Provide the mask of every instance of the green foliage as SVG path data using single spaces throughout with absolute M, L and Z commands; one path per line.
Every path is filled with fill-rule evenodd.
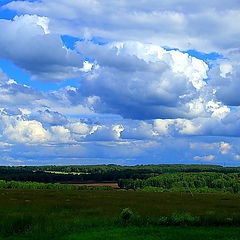
M 200 222 L 200 218 L 196 216 L 192 216 L 191 214 L 187 213 L 173 213 L 168 221 L 174 225 L 183 225 L 187 226 L 194 225 L 198 225 Z
M 142 188 L 138 188 L 136 189 L 140 191 L 153 192 L 165 192 L 165 189 L 161 187 L 157 187 L 147 186 Z
M 48 183 L 70 181 L 80 182 L 85 181 L 117 181 L 120 179 L 138 179 L 137 187 L 142 187 L 146 186 L 144 181 L 142 182 L 139 180 L 144 180 L 151 177 L 154 177 L 163 173 L 190 173 L 199 172 L 229 173 L 240 173 L 240 167 L 225 167 L 213 165 L 194 165 L 172 164 L 148 165 L 124 166 L 110 164 L 108 165 L 95 165 L 83 166 L 79 165 L 73 166 L 20 166 L 16 167 L 0 166 L 0 179 L 6 180 L 23 181 L 46 182 Z M 193 182 L 195 186 L 200 183 L 199 188 L 206 183 L 198 181 Z M 168 187 L 168 182 L 166 181 L 164 187 Z
M 226 174 L 214 172 L 197 172 L 193 173 L 164 173 L 157 176 L 152 177 L 145 179 L 119 179 L 119 185 L 121 188 L 148 191 L 159 191 L 196 192 L 208 192 L 217 193 L 221 192 L 226 193 L 240 193 L 240 173 L 230 173 Z
M 157 224 L 162 225 L 168 225 L 169 223 L 169 218 L 165 216 L 160 216 L 157 220 Z
M 119 216 L 115 222 L 117 225 L 126 226 L 132 225 L 137 226 L 144 226 L 148 224 L 149 223 L 148 218 L 144 217 L 141 216 L 135 213 L 129 208 L 124 208 L 121 212 Z
M 134 215 L 133 211 L 132 210 L 128 208 L 124 208 L 121 212 L 120 215 L 120 219 L 124 222 L 128 222 Z
M 11 181 L 7 182 L 9 181 L 0 180 L 0 188 L 13 189 L 47 189 L 66 190 L 111 190 L 112 188 L 108 186 L 85 186 L 87 185 L 77 186 L 69 184 L 49 183 L 28 182 Z

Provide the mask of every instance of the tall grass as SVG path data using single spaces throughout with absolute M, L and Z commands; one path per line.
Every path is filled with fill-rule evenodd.
M 77 232 L 91 232 L 97 229 L 119 229 L 140 227 L 151 228 L 169 226 L 177 226 L 181 227 L 190 226 L 240 226 L 240 213 L 239 211 L 240 195 L 195 194 L 193 198 L 190 194 L 164 193 L 113 191 L 85 191 L 60 190 L 5 189 L 1 189 L 0 194 L 0 238 L 15 239 L 30 239 L 34 240 L 51 239 L 60 239 L 64 236 Z

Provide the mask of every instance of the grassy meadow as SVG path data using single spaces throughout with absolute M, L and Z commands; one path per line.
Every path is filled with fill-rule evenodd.
M 188 193 L 171 193 L 112 190 L 105 191 L 101 190 L 51 190 L 17 189 L 0 189 L 0 239 L 88 239 L 156 239 L 199 239 L 204 237 L 206 239 L 239 239 L 240 229 L 240 213 L 239 209 L 240 199 L 240 194 L 196 194 L 192 195 Z M 121 218 L 121 211 L 126 208 L 132 209 L 133 215 L 128 219 Z

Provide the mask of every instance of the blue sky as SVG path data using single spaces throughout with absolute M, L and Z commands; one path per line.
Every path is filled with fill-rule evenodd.
M 236 24 L 240 19 L 240 3 L 236 0 L 210 1 L 204 0 L 200 2 L 186 1 L 149 1 L 80 0 L 72 2 L 66 0 L 12 1 L 0 1 L 0 136 L 0 165 L 86 164 L 121 164 L 126 165 L 160 163 L 213 164 L 232 166 L 240 166 L 240 150 L 239 146 L 240 126 L 239 96 L 238 92 L 240 75 L 240 29 Z

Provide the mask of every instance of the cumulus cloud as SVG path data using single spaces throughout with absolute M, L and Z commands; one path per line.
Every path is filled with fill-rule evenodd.
M 233 136 L 237 137 L 240 136 L 239 126 L 240 128 L 239 114 L 240 114 L 239 110 L 227 113 L 224 118 L 209 116 L 211 117 L 198 117 L 191 119 L 154 119 L 154 129 L 158 132 L 165 135 L 173 135 L 171 136 L 185 135 L 192 136 L 190 135 L 201 136 Z
M 229 143 L 225 142 L 221 142 L 207 143 L 200 142 L 196 143 L 190 143 L 189 145 L 190 149 L 197 149 L 213 151 L 220 153 L 221 155 L 225 155 L 229 153 L 232 148 L 232 147 Z
M 87 136 L 86 136 L 85 140 L 90 141 L 115 141 L 120 139 L 121 133 L 124 129 L 121 125 L 104 126 L 96 125 L 92 127 L 92 128 L 89 135 Z
M 234 159 L 236 160 L 240 160 L 240 155 L 236 154 L 235 156 L 234 154 Z
M 87 98 L 82 95 L 78 90 L 79 89 L 72 87 L 68 86 L 63 88 L 62 88 L 55 91 L 50 91 L 45 93 L 43 97 L 37 101 L 37 104 L 46 107 L 52 111 L 58 112 L 62 114 L 63 115 L 94 115 L 95 113 L 92 107 L 92 106 L 95 102 L 94 97 L 89 97 Z
M 240 74 L 240 62 L 239 64 L 240 57 L 237 58 L 239 59 L 235 59 L 223 60 L 219 61 L 218 64 L 211 69 L 209 73 L 210 79 L 209 84 L 215 89 L 217 98 L 225 104 L 227 105 L 234 106 L 238 106 L 240 105 L 240 101 L 238 95 L 239 82 Z
M 26 120 L 20 120 L 12 118 L 13 119 L 7 119 L 3 117 L 2 122 L 6 125 L 4 129 L 3 130 L 3 136 L 13 142 L 20 143 L 25 143 L 29 144 L 33 143 L 33 144 L 45 142 L 49 140 L 50 136 L 47 131 L 43 127 L 41 123 L 34 120 L 30 121 Z
M 140 140 L 145 139 L 156 139 L 159 135 L 154 129 L 152 124 L 142 121 L 139 122 L 135 124 L 130 124 L 126 125 L 126 126 L 121 134 L 121 138 L 126 139 L 136 139 Z
M 78 122 L 72 122 L 74 123 L 69 123 L 65 126 L 73 133 L 81 136 L 85 136 L 91 132 L 90 128 L 86 123 Z
M 235 22 L 239 21 L 239 12 L 240 6 L 238 0 L 208 1 L 206 0 L 199 2 L 189 0 L 180 2 L 176 1 L 139 1 L 135 0 L 131 1 L 123 0 L 120 2 L 105 0 L 86 1 L 80 0 L 76 2 L 70 2 L 66 0 L 53 0 L 50 2 L 46 0 L 36 2 L 24 1 L 12 1 L 4 7 L 22 13 L 27 13 L 36 14 L 49 17 L 52 22 L 52 27 L 54 31 L 82 38 L 91 38 L 98 36 L 108 39 L 125 41 L 128 40 L 137 40 L 141 39 L 145 42 L 150 42 L 164 46 L 183 49 L 196 49 L 205 52 L 211 52 L 215 51 L 224 52 L 234 48 L 239 48 L 240 31 Z
M 210 101 L 215 102 L 214 96 L 204 80 L 207 76 L 208 66 L 204 61 L 197 59 L 179 51 L 175 50 L 168 51 L 158 46 L 149 44 L 143 44 L 139 42 L 118 42 L 102 46 L 93 44 L 88 42 L 78 42 L 77 47 L 78 51 L 87 56 L 96 60 L 95 65 L 92 70 L 87 73 L 81 83 L 80 93 L 86 96 L 95 96 L 99 98 L 93 104 L 94 109 L 99 112 L 119 114 L 124 117 L 140 119 L 165 118 L 192 118 L 192 117 L 208 115 L 219 109 L 221 104 L 212 107 L 207 105 Z
M 0 58 L 8 60 L 28 73 L 31 79 L 43 81 L 47 84 L 51 81 L 62 81 L 72 78 L 78 79 L 78 85 L 62 87 L 52 91 L 41 92 L 11 79 L 0 71 L 0 146 L 5 162 L 25 163 L 33 160 L 36 150 L 42 159 L 57 159 L 61 161 L 77 161 L 83 159 L 113 162 L 126 161 L 132 163 L 144 162 L 149 158 L 156 163 L 174 161 L 203 161 L 221 164 L 224 158 L 239 160 L 238 140 L 230 137 L 240 137 L 240 118 L 238 90 L 239 81 L 240 31 L 236 23 L 239 19 L 240 5 L 238 0 L 222 1 L 207 1 L 195 2 L 188 0 L 182 2 L 165 0 L 131 1 L 96 0 L 92 1 L 42 0 L 40 1 L 11 1 L 2 8 L 16 11 L 19 15 L 10 20 L 0 19 Z M 76 37 L 70 49 L 65 46 L 62 36 Z M 209 60 L 213 55 L 204 55 L 196 51 L 206 53 L 217 52 L 218 60 Z M 191 56 L 191 49 L 195 49 L 195 57 Z
M 51 33 L 48 27 L 49 19 L 45 17 L 41 17 L 36 15 L 24 15 L 22 16 L 17 16 L 12 20 L 8 20 L 0 19 L 0 27 L 1 31 L 0 40 L 0 57 L 11 61 L 24 70 L 31 74 L 31 80 L 52 81 L 59 81 L 78 76 L 81 73 L 83 65 L 83 60 L 77 53 L 72 50 L 65 48 L 59 35 Z
M 31 118 L 39 121 L 45 124 L 54 125 L 63 125 L 67 123 L 68 121 L 66 117 L 61 114 L 57 112 L 52 112 L 47 109 L 44 111 L 39 111 L 31 116 Z
M 2 71 L 0 67 L 0 107 L 3 108 L 15 108 L 17 104 L 17 107 L 23 107 L 27 105 L 28 107 L 33 106 L 35 101 L 39 100 L 42 96 L 43 95 L 39 92 L 28 86 L 19 84 L 15 81 L 13 79 L 9 79 Z
M 229 150 L 231 149 L 231 145 L 229 143 L 221 142 L 220 145 L 220 150 L 219 148 L 220 153 L 224 155 L 227 154 L 228 154 Z
M 211 161 L 216 157 L 212 155 L 207 155 L 209 156 L 196 156 L 195 155 L 194 160 L 201 161 L 207 161 L 205 162 Z

